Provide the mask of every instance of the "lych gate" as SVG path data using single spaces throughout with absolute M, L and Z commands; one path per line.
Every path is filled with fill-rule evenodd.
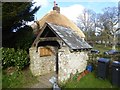
M 39 29 L 37 30 L 35 30 L 35 34 L 37 34 L 37 36 L 32 45 L 32 46 L 29 51 L 30 53 L 30 68 L 33 74 L 33 75 L 37 76 L 39 75 L 43 75 L 47 73 L 54 72 L 56 71 L 58 82 L 63 82 L 70 78 L 71 73 L 74 74 L 77 72 L 79 72 L 79 73 L 85 70 L 86 69 L 87 61 L 88 58 L 87 51 L 91 49 L 92 47 L 84 40 L 85 36 L 83 32 L 72 22 L 67 18 L 64 15 L 60 14 L 60 9 L 59 7 L 55 5 L 52 11 L 44 16 L 41 20 L 36 23 L 39 24 Z M 34 26 L 33 30 L 35 28 Z
M 86 59 L 87 61 L 87 51 L 84 51 L 91 49 L 91 46 L 85 41 L 78 36 L 77 36 L 75 32 L 73 32 L 70 28 L 62 27 L 64 26 L 54 25 L 56 24 L 46 22 L 44 26 L 44 27 L 38 35 L 35 40 L 32 47 L 30 48 L 33 49 L 34 47 L 35 53 L 33 54 L 33 51 L 30 52 L 30 55 L 33 55 L 36 54 L 36 57 L 31 56 L 31 71 L 36 75 L 43 75 L 48 73 L 53 72 L 55 71 L 58 79 L 60 82 L 65 80 L 69 78 L 71 73 L 74 73 L 78 71 L 80 72 L 84 70 L 87 64 Z M 71 65 L 74 64 L 73 66 Z M 67 75 L 69 76 L 64 76 Z M 38 68 L 40 69 L 37 69 Z

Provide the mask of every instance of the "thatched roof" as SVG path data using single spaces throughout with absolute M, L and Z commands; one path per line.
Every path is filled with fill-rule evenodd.
M 68 27 L 75 31 L 79 37 L 83 37 L 84 39 L 85 36 L 83 32 L 71 21 L 69 19 L 63 15 L 59 13 L 55 10 L 52 11 L 44 16 L 41 20 L 38 21 L 40 26 L 40 30 L 44 25 L 46 21 L 47 22 L 54 23 L 54 24 L 66 27 Z

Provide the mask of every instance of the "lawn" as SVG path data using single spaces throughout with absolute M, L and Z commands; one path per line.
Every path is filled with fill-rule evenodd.
M 117 88 L 117 87 L 112 85 L 110 79 L 106 79 L 104 80 L 97 77 L 95 76 L 98 74 L 94 73 L 97 71 L 94 70 L 93 72 L 88 74 L 82 78 L 81 77 L 80 81 L 77 81 L 77 79 L 76 80 L 74 79 L 68 81 L 63 87 L 64 89 L 69 88 Z M 94 45 L 93 49 L 95 49 L 99 50 L 102 55 L 103 53 L 104 52 L 110 50 L 111 50 L 111 46 L 104 47 L 104 45 L 97 44 L 95 45 Z M 118 50 L 120 50 L 120 47 L 115 48 Z M 78 78 L 75 76 L 74 76 L 74 78 Z
M 2 88 L 25 88 L 30 86 L 38 82 L 36 78 L 37 77 L 34 77 L 29 69 L 28 68 L 22 71 L 14 71 L 14 70 L 9 72 L 8 70 L 3 70 L 2 73 L 3 71 L 2 78 Z
M 104 45 L 100 44 L 96 44 L 96 46 L 95 44 L 93 48 L 98 49 L 96 50 L 100 50 L 101 54 L 102 53 L 106 51 L 111 50 L 111 46 L 109 46 L 105 47 Z
M 106 79 L 105 80 L 100 78 L 96 77 L 96 75 L 93 71 L 92 73 L 90 73 L 80 79 L 80 81 L 77 81 L 77 78 L 76 80 L 74 79 L 73 81 L 73 79 L 66 83 L 63 88 L 65 89 L 68 88 L 117 88 L 117 87 L 112 85 L 110 81 Z
M 0 90 L 2 89 L 2 69 L 0 69 Z
M 106 46 L 102 44 L 97 44 L 93 46 L 93 49 L 97 49 L 98 50 L 102 53 L 104 52 L 112 49 L 112 46 L 108 46 L 104 47 Z M 116 46 L 116 50 L 119 50 L 120 52 L 120 46 Z

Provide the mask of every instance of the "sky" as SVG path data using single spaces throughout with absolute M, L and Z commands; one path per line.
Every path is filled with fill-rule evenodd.
M 58 5 L 60 8 L 60 13 L 64 15 L 68 18 L 73 21 L 76 21 L 76 18 L 81 14 L 83 9 L 85 8 L 90 9 L 96 12 L 97 13 L 102 13 L 103 8 L 107 7 L 111 7 L 118 6 L 118 4 L 119 0 L 55 0 Z M 54 4 L 53 5 L 54 0 L 33 0 L 33 2 L 37 2 L 33 5 L 36 6 L 40 6 L 41 4 L 41 7 L 37 13 L 35 15 L 35 20 L 39 20 L 46 14 L 51 11 L 52 11 L 53 6 Z

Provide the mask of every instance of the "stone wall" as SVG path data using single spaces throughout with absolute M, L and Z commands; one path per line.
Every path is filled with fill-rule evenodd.
M 84 71 L 86 69 L 88 57 L 87 52 L 71 52 L 70 53 L 69 48 L 63 47 L 63 48 L 59 50 L 58 55 L 59 68 L 58 79 L 59 83 L 63 82 L 62 83 L 68 79 L 69 79 L 71 74 L 75 74 L 76 72 L 80 73 Z
M 69 79 L 71 74 L 75 74 L 76 72 L 80 73 L 84 71 L 86 68 L 87 64 L 88 56 L 86 51 L 82 52 L 84 51 L 80 52 L 81 51 L 73 52 L 75 51 L 71 52 L 70 52 L 68 47 L 61 47 L 63 48 L 59 49 L 58 54 L 58 79 L 59 83 L 63 82 Z M 40 57 L 39 53 L 35 51 L 37 50 L 36 49 L 35 47 L 31 47 L 29 51 L 30 53 L 30 67 L 31 71 L 35 76 L 42 75 L 55 71 L 56 71 L 56 56 L 54 55 L 50 56 Z
M 29 50 L 30 58 L 30 69 L 32 73 L 34 76 L 43 75 L 51 72 L 56 71 L 56 56 L 54 55 L 50 56 L 40 57 L 39 53 L 37 51 L 36 53 L 36 48 L 35 47 L 31 47 Z

